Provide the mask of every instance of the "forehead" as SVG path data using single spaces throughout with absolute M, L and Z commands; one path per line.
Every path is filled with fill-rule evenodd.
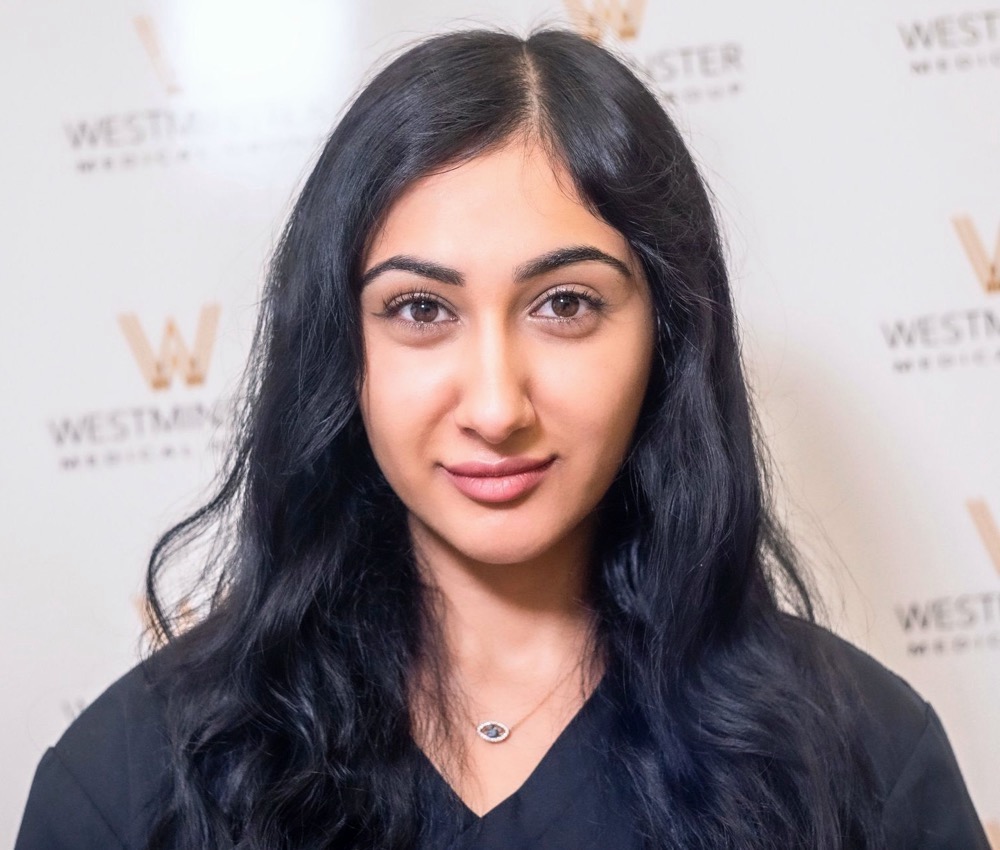
M 629 249 L 623 236 L 589 209 L 576 191 L 568 171 L 535 143 L 514 142 L 413 182 L 391 206 L 372 242 L 364 264 L 366 269 L 395 254 L 406 253 L 455 262 L 508 262 L 542 253 L 564 244 L 589 244 L 626 259 Z

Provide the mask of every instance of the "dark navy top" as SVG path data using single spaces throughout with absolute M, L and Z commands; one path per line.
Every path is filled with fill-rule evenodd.
M 38 764 L 15 850 L 142 850 L 154 815 L 158 792 L 167 774 L 167 751 L 161 701 L 148 688 L 140 666 L 121 678 L 83 712 Z M 518 790 L 480 817 L 464 804 L 425 755 L 418 756 L 422 793 L 426 794 L 424 847 L 439 850 L 639 850 L 641 843 L 621 789 L 612 782 L 601 747 L 614 720 L 606 675 Z M 989 850 L 987 839 L 975 812 L 942 725 L 932 708 L 908 685 L 869 656 L 819 628 L 816 635 L 841 655 L 866 702 L 859 713 L 858 733 L 874 760 L 889 850 Z

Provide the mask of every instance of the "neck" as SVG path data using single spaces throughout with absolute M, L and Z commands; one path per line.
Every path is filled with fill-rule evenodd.
M 586 600 L 594 526 L 590 521 L 547 551 L 528 561 L 510 564 L 483 563 L 467 558 L 411 517 L 410 528 L 423 579 L 436 590 L 436 610 L 452 672 L 469 685 L 488 682 L 524 686 L 561 676 L 587 652 L 594 618 Z

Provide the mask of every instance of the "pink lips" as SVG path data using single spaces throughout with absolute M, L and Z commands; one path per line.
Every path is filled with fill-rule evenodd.
M 442 467 L 458 490 L 471 499 L 492 503 L 501 503 L 514 500 L 535 488 L 540 482 L 556 458 L 552 456 L 544 459 L 510 458 L 493 463 L 471 462 Z

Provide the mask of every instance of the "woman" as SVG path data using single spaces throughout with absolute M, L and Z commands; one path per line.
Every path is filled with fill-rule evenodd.
M 899 679 L 816 625 L 807 588 L 768 507 L 719 239 L 706 192 L 676 130 L 654 98 L 625 66 L 599 47 L 567 32 L 541 30 L 527 39 L 480 30 L 428 39 L 394 61 L 365 88 L 332 134 L 295 207 L 271 268 L 232 468 L 216 498 L 162 539 L 150 561 L 149 600 L 168 644 L 88 708 L 39 767 L 17 847 L 190 848 L 983 848 L 987 846 L 941 726 L 932 710 Z M 221 528 L 208 614 L 178 635 L 157 589 L 169 555 L 218 524 Z

